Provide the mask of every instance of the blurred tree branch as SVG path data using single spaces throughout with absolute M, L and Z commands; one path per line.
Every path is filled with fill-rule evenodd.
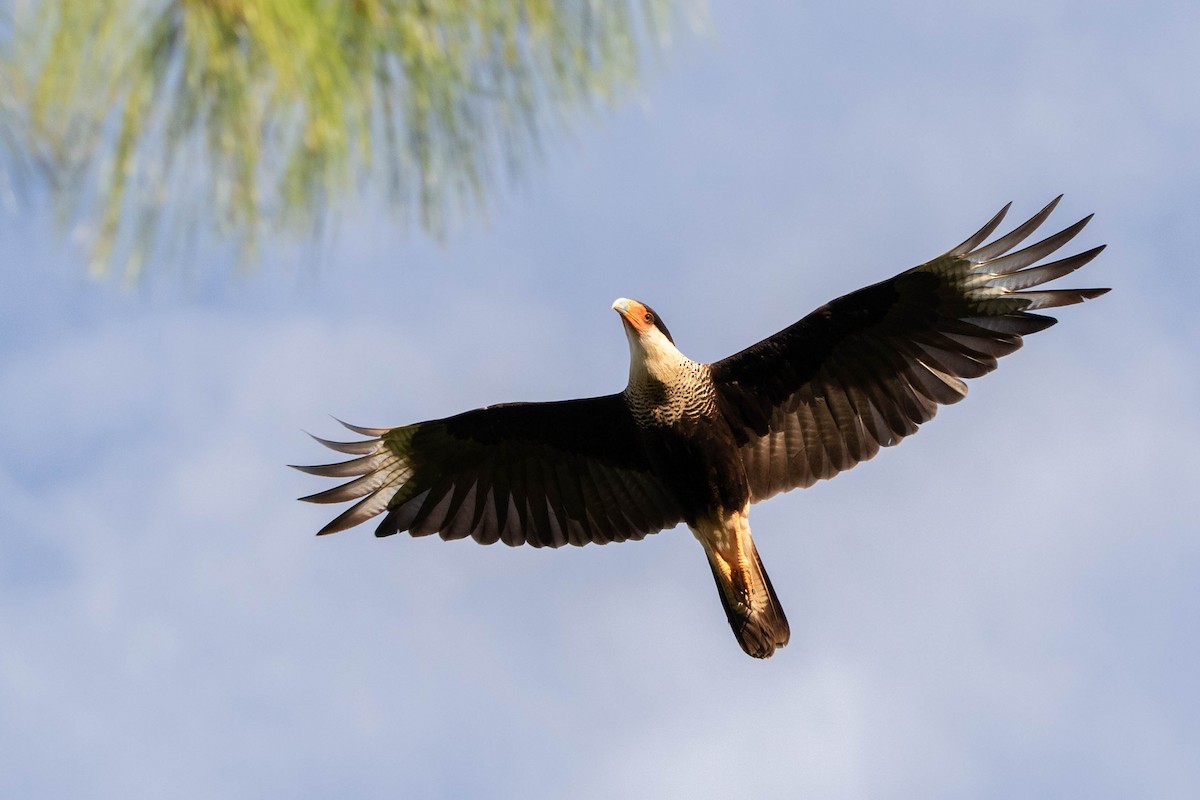
M 519 170 L 547 132 L 562 128 L 570 111 L 610 104 L 635 83 L 646 50 L 663 45 L 685 10 L 695 25 L 703 12 L 698 0 L 193 0 L 45 0 L 34 7 L 18 4 L 0 48 L 0 144 L 10 151 L 17 172 L 44 176 L 62 222 L 83 231 L 96 276 L 118 271 L 135 281 L 146 264 L 205 227 L 239 243 L 248 258 L 264 232 L 317 230 L 349 190 L 379 193 L 403 220 L 414 220 L 431 235 L 443 237 L 449 216 L 481 208 L 490 182 Z

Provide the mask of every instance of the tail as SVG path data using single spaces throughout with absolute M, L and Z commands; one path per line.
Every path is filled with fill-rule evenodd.
M 716 582 L 721 601 L 734 634 L 742 648 L 749 655 L 756 658 L 769 658 L 777 648 L 785 646 L 790 639 L 790 630 L 785 614 L 761 561 L 754 543 L 748 531 L 737 533 L 731 552 L 723 552 L 705 538 L 701 538 Z

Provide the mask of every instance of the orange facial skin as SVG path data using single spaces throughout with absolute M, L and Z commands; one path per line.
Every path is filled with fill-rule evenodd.
M 624 298 L 620 298 L 613 303 L 612 308 L 620 314 L 624 322 L 639 334 L 644 334 L 654 327 L 654 321 L 653 316 L 641 302 Z

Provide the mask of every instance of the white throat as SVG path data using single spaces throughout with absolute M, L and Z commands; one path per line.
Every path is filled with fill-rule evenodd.
M 645 335 L 640 335 L 626 324 L 625 329 L 630 349 L 630 361 L 629 384 L 631 388 L 652 381 L 668 385 L 676 383 L 681 375 L 691 373 L 693 362 L 681 353 L 669 339 L 657 328 L 651 328 Z

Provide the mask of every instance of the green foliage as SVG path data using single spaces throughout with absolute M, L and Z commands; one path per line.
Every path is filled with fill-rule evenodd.
M 570 111 L 610 104 L 635 83 L 646 49 L 664 43 L 679 11 L 667 0 L 100 0 L 46 0 L 16 19 L 0 53 L 1 131 L 23 159 L 48 178 L 64 224 L 79 224 L 91 246 L 93 273 L 106 276 L 118 264 L 126 279 L 136 280 L 146 262 L 206 226 L 238 242 L 249 256 L 262 234 L 282 230 L 314 231 L 351 191 L 380 194 L 399 214 L 435 236 L 444 235 L 449 216 L 477 210 L 494 181 L 519 170 L 547 132 L 562 129 Z

